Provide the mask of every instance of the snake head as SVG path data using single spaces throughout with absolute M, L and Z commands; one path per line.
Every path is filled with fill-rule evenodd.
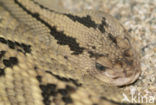
M 140 57 L 135 48 L 133 48 L 128 38 L 122 38 L 122 39 L 118 37 L 118 38 L 114 39 L 116 40 L 116 50 L 112 50 L 115 52 L 111 52 L 106 56 L 102 56 L 96 59 L 95 64 L 95 69 L 96 67 L 95 74 L 96 78 L 97 78 L 102 81 L 103 81 L 112 85 L 118 86 L 122 86 L 126 85 L 131 84 L 137 80 L 141 72 L 140 63 L 139 59 Z

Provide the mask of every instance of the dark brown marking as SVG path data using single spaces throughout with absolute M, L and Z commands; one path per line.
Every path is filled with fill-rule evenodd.
M 85 48 L 79 46 L 79 44 L 77 43 L 75 38 L 70 37 L 66 35 L 65 35 L 63 31 L 60 31 L 60 32 L 56 30 L 56 27 L 51 27 L 51 33 L 50 31 L 51 35 L 53 35 L 55 39 L 56 39 L 58 44 L 63 45 L 68 45 L 72 51 L 75 51 L 71 54 L 76 55 L 81 54 Z
M 5 74 L 5 73 L 4 69 L 0 68 L 0 76 L 4 76 Z
M 15 49 L 15 43 L 12 41 L 8 40 L 7 42 L 8 46 L 12 49 Z
M 37 80 L 40 82 L 42 82 L 42 78 L 39 74 L 37 77 L 36 75 Z
M 115 37 L 110 33 L 108 33 L 108 36 L 111 41 L 116 45 L 117 45 L 117 41 Z
M 74 21 L 77 21 L 82 24 L 89 28 L 91 27 L 96 28 L 97 26 L 97 24 L 93 21 L 89 15 L 88 15 L 84 17 L 75 16 L 71 14 L 63 14 L 65 15 Z
M 72 98 L 68 96 L 64 97 L 62 97 L 62 100 L 67 104 L 73 103 Z
M 39 86 L 42 91 L 42 93 L 41 93 L 43 97 L 43 101 L 45 105 L 51 105 L 51 98 L 50 100 L 51 96 L 55 96 L 54 97 L 57 95 L 56 86 L 55 84 L 50 84 L 42 85 L 40 84 Z
M 60 80 L 66 82 L 71 82 L 77 86 L 78 86 L 78 87 L 82 85 L 81 83 L 78 83 L 78 81 L 71 78 L 68 78 L 62 77 L 58 75 L 56 75 L 49 71 L 46 71 L 46 73 L 48 73 Z
M 73 102 L 71 97 L 70 96 L 71 93 L 75 91 L 76 91 L 75 88 L 72 87 L 68 85 L 66 85 L 66 88 L 62 89 L 58 89 L 58 92 L 63 96 L 62 99 L 66 104 L 72 103 Z
M 93 52 L 94 51 L 88 51 L 89 54 L 91 58 L 94 57 L 94 58 L 98 58 L 104 56 L 105 56 L 105 55 Z
M 5 38 L 0 37 L 0 42 L 4 44 L 7 44 L 7 40 L 3 39 Z
M 106 22 L 106 21 L 105 17 L 103 17 L 101 22 L 102 23 L 98 25 L 98 29 L 103 33 L 105 32 L 105 26 L 109 26 L 108 25 Z
M 64 56 L 64 58 L 68 60 L 68 56 Z
M 92 49 L 96 49 L 96 46 L 92 46 Z
M 23 43 L 19 43 L 15 41 L 14 43 L 13 41 L 10 40 L 8 40 L 2 37 L 0 37 L 0 43 L 2 43 L 8 45 L 9 48 L 11 48 L 11 49 L 16 49 L 17 51 L 20 51 L 23 52 L 25 54 L 25 53 L 31 53 L 31 46 Z M 17 48 L 18 47 L 18 48 Z M 20 49 L 19 49 L 20 48 Z
M 11 57 L 8 59 L 3 59 L 3 64 L 7 67 L 13 67 L 13 66 L 18 64 L 18 59 L 15 57 Z
M 6 51 L 0 51 L 0 61 L 4 55 L 5 55 Z

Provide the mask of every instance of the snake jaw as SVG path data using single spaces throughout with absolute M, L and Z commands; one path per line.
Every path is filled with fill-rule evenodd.
M 100 80 L 112 85 L 119 86 L 123 86 L 131 84 L 137 80 L 141 72 L 139 65 L 136 67 L 132 67 L 128 69 L 130 70 L 122 70 L 122 68 L 119 70 L 114 68 L 110 69 L 106 69 L 105 71 L 98 72 L 96 75 L 96 77 Z
M 135 54 L 133 53 L 129 54 L 126 54 L 129 56 L 125 56 L 125 53 L 123 57 L 119 59 L 115 59 L 114 62 L 113 62 L 108 59 L 104 57 L 99 58 L 96 62 L 99 62 L 97 63 L 96 64 L 96 78 L 97 78 L 102 81 L 108 83 L 112 85 L 119 86 L 123 86 L 131 84 L 135 82 L 138 78 L 141 72 L 140 64 L 139 61 L 139 57 L 135 56 Z

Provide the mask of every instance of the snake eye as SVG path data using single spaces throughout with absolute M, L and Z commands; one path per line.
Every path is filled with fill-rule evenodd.
M 100 70 L 101 71 L 107 70 L 105 69 L 108 68 L 102 65 L 102 64 L 96 63 L 96 69 Z

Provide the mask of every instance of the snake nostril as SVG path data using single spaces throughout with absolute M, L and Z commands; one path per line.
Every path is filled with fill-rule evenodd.
M 131 57 L 132 56 L 132 52 L 129 50 L 125 50 L 123 54 L 125 57 Z

